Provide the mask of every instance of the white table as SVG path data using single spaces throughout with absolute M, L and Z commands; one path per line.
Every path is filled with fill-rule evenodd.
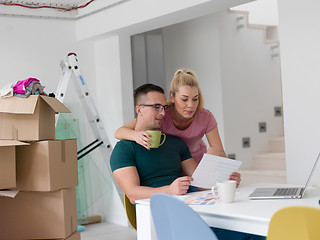
M 318 201 L 320 197 L 320 188 L 309 188 L 307 189 L 303 199 L 273 200 L 249 200 L 248 197 L 256 187 L 288 186 L 289 185 L 277 184 L 257 184 L 253 185 L 249 185 L 238 188 L 236 193 L 235 202 L 227 204 L 219 203 L 219 202 L 213 205 L 190 205 L 204 220 L 209 226 L 214 227 L 266 236 L 267 236 L 268 228 L 271 218 L 276 211 L 287 206 L 300 205 L 320 208 Z M 156 239 L 156 235 L 152 220 L 150 208 L 150 199 L 136 200 L 137 226 L 137 240 L 145 240 Z

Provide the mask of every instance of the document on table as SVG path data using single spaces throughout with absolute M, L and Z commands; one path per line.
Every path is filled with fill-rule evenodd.
M 240 161 L 208 154 L 204 154 L 204 155 L 198 166 L 194 172 L 192 176 L 194 180 L 190 184 L 194 186 L 208 189 L 215 185 L 219 182 L 227 181 L 232 172 L 236 172 L 239 168 L 242 162 Z
M 203 191 L 195 192 L 183 195 L 175 196 L 175 197 L 179 199 L 185 203 L 189 205 L 210 205 L 214 204 L 218 201 L 213 195 L 210 189 L 205 191 Z

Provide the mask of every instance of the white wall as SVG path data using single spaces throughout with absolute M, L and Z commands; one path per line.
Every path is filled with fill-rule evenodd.
M 319 110 L 320 96 L 319 92 L 320 86 L 320 64 L 319 60 L 320 52 L 320 36 L 319 27 L 320 17 L 319 12 L 320 6 L 320 2 L 311 0 L 299 1 L 282 0 L 278 2 L 279 14 L 279 27 L 281 47 L 280 46 L 282 73 L 284 116 L 286 151 L 288 182 L 293 183 L 304 184 L 307 177 L 320 149 L 319 137 L 320 133 L 320 114 Z M 320 186 L 320 175 L 318 166 L 313 182 Z
M 32 77 L 38 78 L 42 84 L 46 86 L 45 92 L 55 92 L 61 75 L 60 61 L 67 53 L 78 50 L 75 44 L 75 26 L 73 21 L 43 19 L 16 17 L 0 17 L 0 33 L 1 37 L 0 52 L 1 52 L 0 63 L 1 68 L 0 75 L 0 85 Z

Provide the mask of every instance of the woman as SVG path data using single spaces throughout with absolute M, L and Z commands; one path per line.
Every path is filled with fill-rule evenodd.
M 226 157 L 219 134 L 216 120 L 211 112 L 203 107 L 204 103 L 202 93 L 195 74 L 192 70 L 186 69 L 179 69 L 175 74 L 173 79 L 171 82 L 169 92 L 169 108 L 162 123 L 161 129 L 164 133 L 180 137 L 188 146 L 193 157 L 196 162 L 200 162 L 204 153 L 225 157 Z M 150 139 L 148 138 L 149 134 L 144 131 L 134 131 L 136 120 L 133 120 L 116 131 L 114 136 L 118 139 L 126 139 L 135 141 L 148 149 Z M 230 176 L 230 180 L 235 180 L 238 186 L 240 182 L 240 173 L 234 173 Z M 202 139 L 205 134 L 209 144 L 208 150 Z

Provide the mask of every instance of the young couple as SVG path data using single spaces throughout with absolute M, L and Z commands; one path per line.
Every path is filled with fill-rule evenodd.
M 192 179 L 192 174 L 205 152 L 225 157 L 225 155 L 218 131 L 217 123 L 211 112 L 203 108 L 203 100 L 198 82 L 194 73 L 187 69 L 181 69 L 176 72 L 170 86 L 170 101 L 168 105 L 162 88 L 151 84 L 145 84 L 135 90 L 134 95 L 134 101 L 137 118 L 116 131 L 115 136 L 119 139 L 129 139 L 119 141 L 112 152 L 110 163 L 115 179 L 133 204 L 137 199 L 149 198 L 155 193 L 166 193 L 174 195 L 181 195 L 187 193 Z M 265 239 L 265 237 L 244 233 L 212 228 L 219 239 L 256 240 Z M 164 144 L 157 148 L 149 148 L 149 140 L 147 130 L 160 130 L 167 134 Z M 232 173 L 229 178 L 236 181 L 238 186 L 241 180 L 239 173 Z M 202 139 L 205 134 L 210 145 L 208 150 Z
M 189 148 L 193 158 L 198 163 L 201 161 L 203 154 L 206 153 L 219 156 L 226 157 L 220 138 L 216 120 L 211 112 L 203 107 L 204 106 L 204 102 L 200 87 L 194 72 L 188 69 L 179 69 L 175 74 L 173 79 L 170 84 L 169 97 L 170 97 L 168 105 L 165 110 L 166 113 L 162 121 L 161 131 L 167 134 L 179 137 L 186 143 Z M 118 139 L 125 139 L 137 142 L 138 143 L 148 149 L 150 144 L 149 134 L 143 130 L 136 130 L 135 128 L 137 120 L 135 119 L 117 130 L 114 136 Z M 230 176 L 230 180 L 235 180 L 238 186 L 241 180 L 239 173 L 234 173 Z M 209 144 L 208 150 L 202 139 L 205 134 Z M 155 106 L 143 106 L 146 107 L 157 107 Z

